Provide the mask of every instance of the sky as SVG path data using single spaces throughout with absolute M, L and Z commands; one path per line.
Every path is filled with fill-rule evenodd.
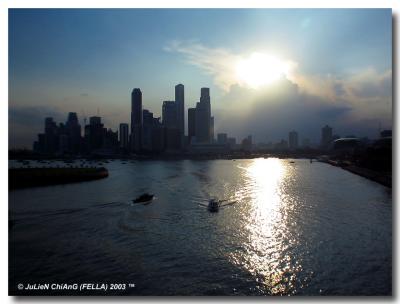
M 194 107 L 199 100 L 201 87 L 210 87 L 212 113 L 215 118 L 215 134 L 223 132 L 240 140 L 251 133 L 255 142 L 275 142 L 287 138 L 290 131 L 295 130 L 299 133 L 300 141 L 306 138 L 317 144 L 320 140 L 321 128 L 328 123 L 339 136 L 377 137 L 379 129 L 392 129 L 392 13 L 389 9 L 68 9 L 9 9 L 9 148 L 32 147 L 33 142 L 44 128 L 44 118 L 50 116 L 58 122 L 65 122 L 69 112 L 77 112 L 82 126 L 84 117 L 100 115 L 107 127 L 117 130 L 119 123 L 130 122 L 130 95 L 133 88 L 141 88 L 143 96 L 143 107 L 160 117 L 163 100 L 174 100 L 174 86 L 179 83 L 185 84 L 185 108 Z

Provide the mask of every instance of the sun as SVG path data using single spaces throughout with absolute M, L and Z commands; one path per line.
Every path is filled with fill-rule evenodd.
M 244 83 L 253 88 L 258 88 L 262 86 L 267 85 L 279 79 L 288 74 L 291 65 L 283 61 L 276 57 L 267 54 L 261 53 L 254 53 L 248 57 L 237 62 L 236 69 L 236 75 L 240 83 Z

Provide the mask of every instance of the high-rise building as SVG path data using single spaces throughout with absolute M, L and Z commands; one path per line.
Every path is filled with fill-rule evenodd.
M 293 150 L 297 149 L 298 147 L 298 134 L 297 132 L 293 130 L 294 131 L 289 132 L 289 148 Z
M 154 116 L 153 118 L 153 113 L 148 110 L 144 109 L 143 112 L 143 131 L 142 136 L 143 134 L 142 141 L 142 149 L 146 151 L 151 151 L 152 149 L 152 136 L 153 122 Z
M 73 154 L 79 153 L 81 148 L 81 140 L 82 142 L 81 133 L 81 127 L 78 120 L 77 113 L 71 111 L 68 115 L 67 121 L 65 125 L 66 132 L 67 138 L 67 148 L 66 150 Z
M 176 104 L 177 122 L 177 126 L 179 130 L 180 134 L 181 146 L 182 148 L 184 143 L 185 129 L 185 118 L 184 120 L 185 115 L 184 96 L 184 85 L 180 84 L 179 84 L 175 86 L 175 100 Z
M 196 116 L 195 120 L 196 128 L 195 126 L 196 140 L 197 143 L 211 143 L 211 110 L 210 99 L 209 88 L 201 88 L 201 94 L 200 101 L 196 105 Z
M 213 143 L 214 143 L 215 139 L 214 134 L 214 117 L 212 117 L 214 116 L 210 117 L 210 142 Z
M 173 101 L 164 101 L 162 107 L 162 122 L 164 126 L 164 127 L 173 128 L 178 128 L 177 114 L 177 110 L 176 103 Z
M 321 144 L 322 148 L 327 148 L 332 141 L 333 137 L 332 135 L 333 129 L 327 125 L 326 126 L 322 128 L 321 133 Z
M 178 127 L 177 112 L 177 106 L 176 102 L 172 101 L 164 101 L 162 108 L 162 123 L 164 127 L 165 133 L 165 146 L 167 151 L 175 151 L 180 149 L 181 145 L 181 141 L 180 132 Z
M 139 88 L 135 88 L 132 92 L 131 97 L 131 147 L 133 151 L 138 152 L 141 150 L 142 144 L 142 130 L 143 124 L 142 101 L 142 93 Z
M 85 125 L 85 140 L 86 148 L 88 152 L 99 149 L 103 148 L 104 138 L 106 130 L 101 122 L 101 117 L 95 116 L 89 118 L 89 125 Z
M 121 123 L 119 127 L 119 146 L 124 149 L 127 149 L 129 146 L 129 124 L 125 123 Z
M 193 140 L 194 140 L 196 135 L 195 133 L 196 121 L 195 123 L 196 115 L 196 108 L 189 108 L 188 111 L 188 143 L 191 144 Z
M 54 122 L 52 117 L 47 117 L 49 118 L 45 118 L 45 123 L 44 144 L 44 152 L 47 153 L 51 153 L 49 154 L 55 153 L 58 149 L 58 140 L 59 142 L 58 135 L 58 129 L 56 123 Z

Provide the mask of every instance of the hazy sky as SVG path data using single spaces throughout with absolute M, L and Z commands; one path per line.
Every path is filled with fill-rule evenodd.
M 215 119 L 215 133 L 226 132 L 240 140 L 250 133 L 256 141 L 276 141 L 287 136 L 292 129 L 297 130 L 301 139 L 306 137 L 315 142 L 319 142 L 321 126 L 329 123 L 340 136 L 350 135 L 376 137 L 380 123 L 383 129 L 392 127 L 392 18 L 390 9 L 314 9 L 211 9 L 127 9 L 109 10 L 79 9 L 75 10 L 9 9 L 9 142 L 11 147 L 31 147 L 37 133 L 43 132 L 44 118 L 51 115 L 59 122 L 65 122 L 69 111 L 77 112 L 82 124 L 84 115 L 88 117 L 100 113 L 107 126 L 115 130 L 120 122 L 130 122 L 130 94 L 133 88 L 140 87 L 143 94 L 143 106 L 160 116 L 162 100 L 174 100 L 174 86 L 179 83 L 185 84 L 185 107 L 193 107 L 199 99 L 200 87 L 210 87 L 212 108 Z M 238 72 L 239 63 L 243 63 L 250 75 Z M 267 57 L 277 59 L 277 66 L 262 60 Z M 263 84 L 266 77 L 280 76 Z M 260 80 L 262 85 L 253 85 Z

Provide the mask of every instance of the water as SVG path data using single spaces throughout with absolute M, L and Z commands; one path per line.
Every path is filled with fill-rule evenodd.
M 18 190 L 9 192 L 10 217 L 14 224 L 9 232 L 10 255 L 10 289 L 15 295 L 17 283 L 134 283 L 135 287 L 116 293 L 132 295 L 391 295 L 392 288 L 392 198 L 390 189 L 336 167 L 306 160 L 284 160 L 271 158 L 246 160 L 166 161 L 125 162 L 117 160 L 104 164 L 111 174 L 105 179 L 82 183 Z M 238 202 L 215 213 L 209 213 L 202 204 L 211 197 L 225 198 Z M 130 201 L 144 192 L 155 193 L 156 199 L 149 205 L 132 205 Z

